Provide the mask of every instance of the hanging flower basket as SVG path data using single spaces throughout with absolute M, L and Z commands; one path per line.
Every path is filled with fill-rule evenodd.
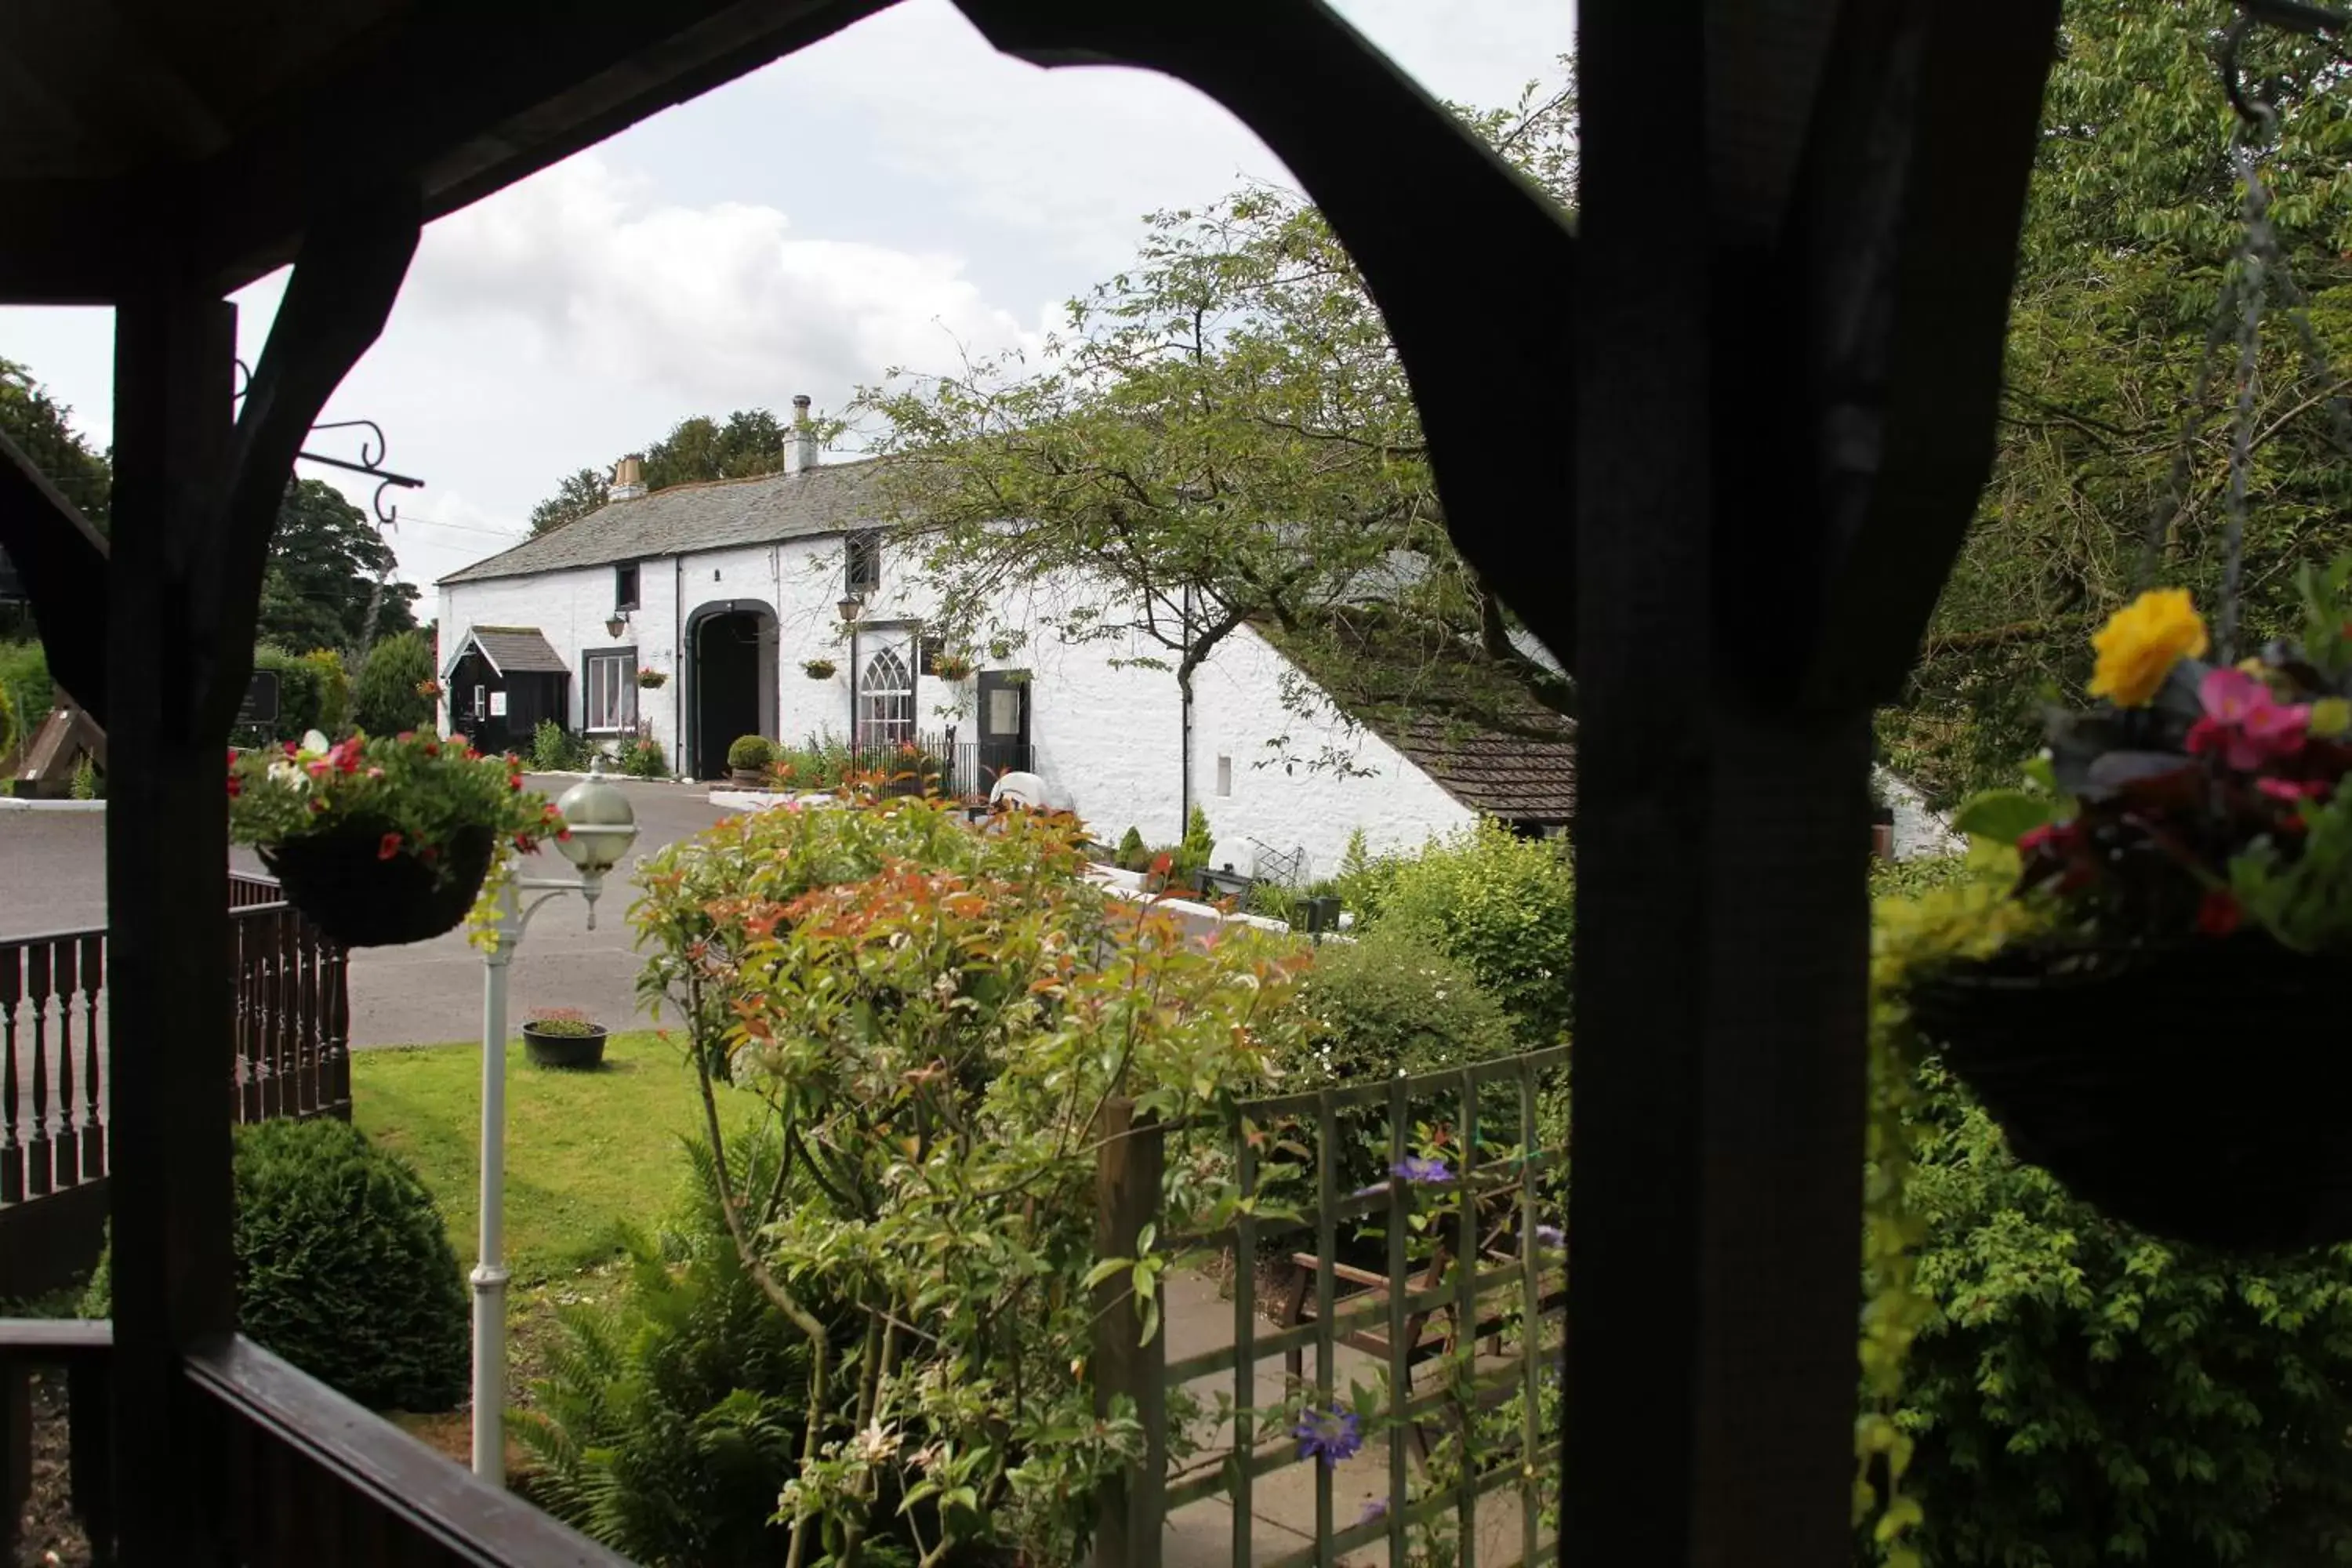
M 2055 1174 L 2080 1196 L 2130 1225 L 2179 1240 L 2243 1251 L 2352 1240 L 2352 1057 L 2342 1037 L 2343 960 L 2294 953 L 2259 931 L 2190 940 L 2146 947 L 2101 949 L 2063 942 L 2026 942 L 1915 982 L 1908 994 L 1914 1025 L 2002 1127 L 2014 1154 Z
M 803 671 L 807 678 L 813 680 L 821 681 L 831 679 L 836 672 L 836 667 L 833 660 L 819 658 L 805 661 L 803 666 Z
M 642 689 L 657 689 L 666 685 L 669 678 L 667 672 L 647 667 L 639 669 L 636 676 L 636 684 Z
M 933 661 L 933 673 L 938 679 L 950 682 L 961 682 L 971 679 L 976 667 L 969 657 L 950 654 L 940 656 Z
M 437 700 L 444 695 L 444 688 L 437 679 L 427 679 L 417 682 L 415 689 L 417 695 L 430 700 Z
M 293 904 L 330 936 L 347 946 L 393 945 L 427 940 L 455 928 L 478 901 L 494 895 L 511 854 L 530 852 L 543 837 L 569 837 L 560 815 L 543 797 L 525 791 L 520 760 L 478 754 L 463 739 L 409 733 L 389 739 L 356 735 L 331 746 L 314 731 L 302 744 L 274 751 L 228 753 L 231 837 L 255 846 Z
M 354 819 L 338 829 L 259 847 L 260 858 L 282 884 L 288 900 L 325 933 L 346 947 L 397 945 L 429 940 L 457 928 L 478 896 L 491 860 L 493 837 L 488 826 L 460 828 L 429 862 L 420 856 L 381 853 L 384 842 L 399 836 L 384 820 Z
M 2185 592 L 2155 590 L 2118 613 L 2095 637 L 2095 709 L 2051 715 L 2048 754 L 2028 767 L 2028 788 L 1981 794 L 1957 815 L 1956 827 L 2016 851 L 2021 935 L 1994 953 L 1920 976 L 1908 990 L 1914 1026 L 2005 1129 L 2013 1151 L 2117 1217 L 2173 1239 L 2245 1250 L 2352 1240 L 2352 1055 L 2343 1045 L 2342 1000 L 2352 936 L 2352 644 L 2351 563 L 2303 580 L 2309 622 L 2301 643 L 2278 641 L 2242 664 L 2207 664 L 2210 636 Z

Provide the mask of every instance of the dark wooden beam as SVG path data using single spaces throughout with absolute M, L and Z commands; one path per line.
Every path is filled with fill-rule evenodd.
M 168 271 L 126 295 L 117 310 L 108 686 L 110 708 L 107 874 L 109 904 L 112 1270 L 115 1334 L 116 1486 L 125 1567 L 223 1561 L 212 1529 L 219 1458 L 182 1371 L 187 1348 L 235 1328 L 229 1084 L 233 1067 L 222 731 L 198 727 L 198 658 L 205 654 L 205 602 L 218 594 L 215 498 L 231 431 L 235 310 Z
M 51 679 L 103 728 L 106 719 L 107 542 L 17 445 L 0 432 L 0 544 L 22 579 L 38 626 Z
M 2054 54 L 2059 0 L 2002 0 L 1968 7 L 1942 0 L 1910 0 L 1905 5 L 1846 6 L 1799 188 L 1799 212 L 1787 235 L 1788 274 L 1812 288 L 1811 372 L 1822 493 L 1832 521 L 1817 582 L 1819 631 L 1802 686 L 1810 700 L 1834 704 L 1894 701 L 1915 659 L 1938 595 L 1971 524 L 1991 462 L 2010 300 L 2045 79 Z
M 1577 248 L 1567 216 L 1319 0 L 1100 5 L 1097 0 L 957 0 L 996 47 L 1044 66 L 1123 63 L 1162 71 L 1200 89 L 1231 110 L 1283 158 L 1348 247 L 1382 313 L 1414 390 L 1454 541 L 1489 584 L 1543 584 L 1548 592 L 1503 594 L 1539 638 L 1574 667 L 1575 541 L 1557 505 L 1573 488 L 1573 386 L 1566 371 Z
M 380 189 L 311 225 L 243 403 L 224 471 L 213 568 L 219 580 L 199 611 L 212 617 L 196 649 L 200 728 L 226 733 L 244 693 L 250 669 L 260 587 L 270 541 L 298 450 L 329 396 L 383 330 L 415 249 L 422 219 L 415 190 L 394 185 Z

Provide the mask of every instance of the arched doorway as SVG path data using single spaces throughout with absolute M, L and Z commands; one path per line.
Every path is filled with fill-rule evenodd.
M 741 734 L 757 734 L 775 739 L 777 621 L 773 609 L 760 600 L 730 600 L 704 605 L 688 616 L 686 637 L 688 737 L 680 760 L 695 777 L 709 780 L 726 776 L 728 747 Z

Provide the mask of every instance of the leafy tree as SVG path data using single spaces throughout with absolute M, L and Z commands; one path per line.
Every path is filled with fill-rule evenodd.
M 56 487 L 102 534 L 108 529 L 111 464 L 106 455 L 93 448 L 70 425 L 71 409 L 57 402 L 23 365 L 0 358 L 0 431 L 26 453 Z
M 415 626 L 415 587 L 390 577 L 396 565 L 394 554 L 362 511 L 327 483 L 313 479 L 290 480 L 271 542 L 258 621 L 258 637 L 291 648 L 362 648 L 374 637 L 404 631 Z
M 417 686 L 436 677 L 434 649 L 421 631 L 409 630 L 379 641 L 368 653 L 352 692 L 352 719 L 358 728 L 371 734 L 393 734 L 428 728 L 435 722 L 436 706 L 432 699 L 418 694 Z
M 852 404 L 869 421 L 906 522 L 903 536 L 936 592 L 945 629 L 973 646 L 1005 641 L 1019 630 L 999 617 L 1006 604 L 1023 605 L 1058 640 L 1111 646 L 1119 663 L 1170 669 L 1186 692 L 1202 660 L 1245 624 L 1276 632 L 1347 709 L 1450 713 L 1494 726 L 1529 708 L 1568 712 L 1568 683 L 1514 640 L 1510 616 L 1451 546 L 1403 372 L 1361 279 L 1319 213 L 1295 191 L 1253 185 L 1206 206 L 1150 216 L 1136 265 L 1069 305 L 1067 324 L 1034 363 L 1018 355 L 969 362 L 958 374 L 924 378 L 896 371 Z M 1573 172 L 1570 93 L 1530 93 L 1514 110 L 1469 119 L 1565 201 Z M 1320 702 L 1308 688 L 1293 688 L 1294 707 Z
M 703 415 L 681 420 L 667 436 L 641 454 L 643 481 L 650 490 L 685 483 L 761 476 L 781 470 L 783 459 L 783 429 L 775 416 L 766 409 L 738 410 L 720 421 Z M 608 477 L 585 467 L 562 479 L 555 493 L 537 505 L 530 517 L 532 533 L 542 533 L 578 520 L 606 505 Z
M 583 468 L 562 479 L 554 495 L 534 506 L 529 522 L 533 535 L 561 528 L 603 507 L 606 501 L 606 482 L 604 477 L 593 469 Z
M 2040 710 L 2047 696 L 2081 700 L 2092 631 L 2139 586 L 2144 539 L 2168 502 L 2185 416 L 2207 421 L 2189 451 L 2184 505 L 2166 531 L 2157 576 L 2218 603 L 2228 454 L 2231 343 L 2200 403 L 2192 396 L 2222 280 L 2242 233 L 2242 195 L 2228 151 L 2237 121 L 2214 71 L 2214 39 L 2233 13 L 2221 0 L 2161 6 L 2068 5 L 2023 231 L 1996 466 L 1974 529 L 1945 591 L 1905 702 L 1881 721 L 1889 762 L 1944 800 L 2006 778 L 2038 742 Z M 2313 305 L 2312 322 L 2339 370 L 2352 347 L 2352 100 L 2342 91 L 2332 47 L 2258 27 L 2246 45 L 2247 79 L 2281 109 L 2283 131 L 2266 167 L 2279 240 Z M 2292 616 L 2293 563 L 2327 558 L 2352 544 L 2352 469 L 2330 443 L 2330 423 L 2287 324 L 2273 316 L 2265 328 L 2257 399 L 2243 613 L 2248 645 L 2277 632 Z
M 650 490 L 684 483 L 754 477 L 781 471 L 783 458 L 783 432 L 775 416 L 764 409 L 748 409 L 732 412 L 722 424 L 701 415 L 683 420 L 644 454 L 644 481 Z

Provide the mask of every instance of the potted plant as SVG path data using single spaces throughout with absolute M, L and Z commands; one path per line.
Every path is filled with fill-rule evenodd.
M 971 679 L 975 670 L 974 661 L 967 654 L 943 653 L 933 661 L 933 674 L 943 681 L 961 683 Z
M 280 750 L 228 752 L 231 837 L 255 846 L 293 904 L 330 936 L 347 946 L 388 945 L 425 940 L 455 928 L 479 898 L 493 895 L 512 853 L 530 853 L 543 837 L 569 837 L 556 806 L 524 787 L 520 759 L 479 754 L 463 738 L 409 732 L 388 738 L 357 733 L 331 746 L 316 731 Z
M 2302 581 L 2306 624 L 2300 640 L 2274 642 L 2242 663 L 2206 663 L 2210 637 L 2186 591 L 2151 591 L 2116 615 L 2095 637 L 2095 708 L 2050 715 L 2047 752 L 2028 768 L 2028 787 L 1981 794 L 1961 809 L 1955 826 L 2013 851 L 2017 870 L 1996 951 L 1930 968 L 1907 987 L 1913 1025 L 2001 1122 L 2015 1150 L 2123 1219 L 2179 1239 L 2248 1248 L 2352 1239 L 2352 1136 L 2341 1109 L 2352 1088 L 2352 1062 L 2339 1038 L 2345 962 L 2352 947 L 2352 557 Z
M 657 689 L 665 685 L 669 678 L 667 672 L 648 666 L 639 668 L 636 677 L 636 683 L 642 689 Z
M 739 736 L 730 745 L 728 752 L 728 763 L 734 783 L 747 787 L 764 788 L 768 782 L 768 769 L 774 757 L 773 742 L 756 733 Z
M 807 679 L 820 681 L 831 679 L 836 672 L 836 666 L 832 659 L 818 658 L 803 661 L 803 668 Z
M 522 1030 L 528 1061 L 536 1067 L 576 1070 L 598 1068 L 602 1064 L 608 1031 L 580 1009 L 559 1007 L 534 1009 Z

